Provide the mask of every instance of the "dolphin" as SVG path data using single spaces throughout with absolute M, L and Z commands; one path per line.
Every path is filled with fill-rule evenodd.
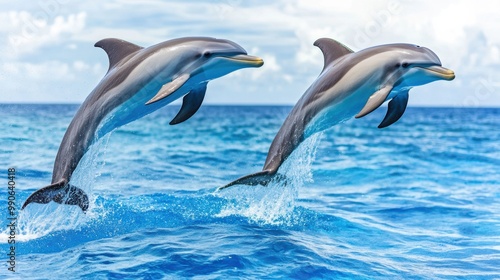
M 372 47 L 356 52 L 335 40 L 327 38 L 320 38 L 314 43 L 324 54 L 324 68 L 318 77 L 299 100 L 290 113 L 272 142 L 262 171 L 242 177 L 218 189 L 219 190 L 238 184 L 266 186 L 277 174 L 279 167 L 302 142 L 313 134 L 323 131 L 354 116 L 358 118 L 365 116 L 383 104 L 386 100 L 390 100 L 387 113 L 378 127 L 383 128 L 395 123 L 403 114 L 406 108 L 409 96 L 408 92 L 412 87 L 422 85 L 439 80 L 453 80 L 455 76 L 454 72 L 443 67 L 437 55 L 428 48 L 410 44 L 390 44 Z
M 114 129 L 147 115 L 183 96 L 183 102 L 180 110 L 170 123 L 172 125 L 180 123 L 190 118 L 198 109 L 203 101 L 208 82 L 239 69 L 250 67 L 259 67 L 263 65 L 263 60 L 257 57 L 251 56 L 240 46 L 232 41 L 205 37 L 187 37 L 167 41 L 145 48 L 123 40 L 113 38 L 103 39 L 95 44 L 107 53 L 109 60 L 109 69 L 103 78 L 82 104 L 70 124 L 63 138 L 55 160 L 51 185 L 45 187 L 36 191 L 27 198 L 22 209 L 31 203 L 40 203 L 45 204 L 51 201 L 61 204 L 77 205 L 85 212 L 89 205 L 89 199 L 83 190 L 70 184 L 71 177 L 78 164 L 91 145 Z

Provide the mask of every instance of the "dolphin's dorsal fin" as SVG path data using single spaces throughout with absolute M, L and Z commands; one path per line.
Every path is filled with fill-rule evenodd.
M 338 41 L 328 38 L 320 38 L 314 42 L 314 46 L 317 46 L 323 52 L 324 58 L 324 67 L 322 71 L 323 72 L 331 62 L 343 56 L 355 52 Z
M 113 38 L 106 38 L 108 39 L 103 39 L 97 42 L 94 46 L 102 48 L 107 54 L 109 59 L 109 67 L 108 71 L 116 65 L 120 61 L 127 56 L 144 48 L 129 42 L 124 40 Z

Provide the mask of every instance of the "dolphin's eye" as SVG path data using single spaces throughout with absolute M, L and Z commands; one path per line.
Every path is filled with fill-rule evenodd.
M 206 58 L 210 57 L 212 55 L 211 52 L 207 52 L 209 51 L 205 52 L 204 52 L 203 56 Z
M 403 69 L 404 68 L 406 68 L 410 65 L 409 64 L 405 62 L 405 63 L 402 64 Z

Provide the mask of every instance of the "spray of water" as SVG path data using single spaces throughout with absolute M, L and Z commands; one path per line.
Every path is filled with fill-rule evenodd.
M 222 217 L 234 215 L 238 215 L 243 216 L 259 224 L 284 225 L 292 226 L 294 219 L 293 214 L 299 189 L 307 182 L 312 182 L 312 177 L 311 166 L 314 159 L 317 147 L 323 133 L 318 133 L 305 140 L 291 155 L 283 164 L 278 171 L 282 176 L 277 176 L 269 183 L 267 187 L 257 186 L 236 186 L 223 191 L 218 194 L 228 199 L 228 204 L 224 206 L 218 216 Z
M 80 188 L 85 191 L 89 198 L 89 210 L 84 214 L 79 207 L 75 206 L 62 205 L 52 202 L 48 204 L 31 204 L 22 211 L 19 212 L 18 221 L 18 231 L 16 237 L 19 241 L 25 241 L 42 237 L 47 235 L 55 231 L 70 230 L 76 229 L 92 220 L 96 219 L 106 214 L 103 207 L 96 204 L 97 197 L 93 195 L 93 187 L 97 178 L 100 176 L 100 171 L 104 164 L 104 157 L 111 132 L 91 146 L 85 155 L 81 160 L 78 167 L 73 174 L 71 180 L 71 184 Z

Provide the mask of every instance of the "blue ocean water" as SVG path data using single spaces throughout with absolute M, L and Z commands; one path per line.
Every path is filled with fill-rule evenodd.
M 76 207 L 33 204 L 18 214 L 16 241 L 16 273 L 7 270 L 7 231 L 1 232 L 0 279 L 184 279 L 499 279 L 500 274 L 500 109 L 409 108 L 401 120 L 391 127 L 381 130 L 375 128 L 385 115 L 383 108 L 361 119 L 341 124 L 304 143 L 281 168 L 292 179 L 291 183 L 272 182 L 268 187 L 235 187 L 222 192 L 215 192 L 216 188 L 244 175 L 261 170 L 271 141 L 292 107 L 204 106 L 191 120 L 176 126 L 167 125 L 179 108 L 170 106 L 115 131 L 96 145 L 83 159 L 72 180 L 74 184 L 84 189 L 91 197 L 90 211 L 85 215 Z M 19 207 L 31 192 L 50 183 L 53 161 L 65 130 L 78 106 L 70 105 L 0 105 L 0 174 L 2 185 L 0 191 L 2 229 L 7 228 L 7 168 L 16 167 L 16 202 Z

